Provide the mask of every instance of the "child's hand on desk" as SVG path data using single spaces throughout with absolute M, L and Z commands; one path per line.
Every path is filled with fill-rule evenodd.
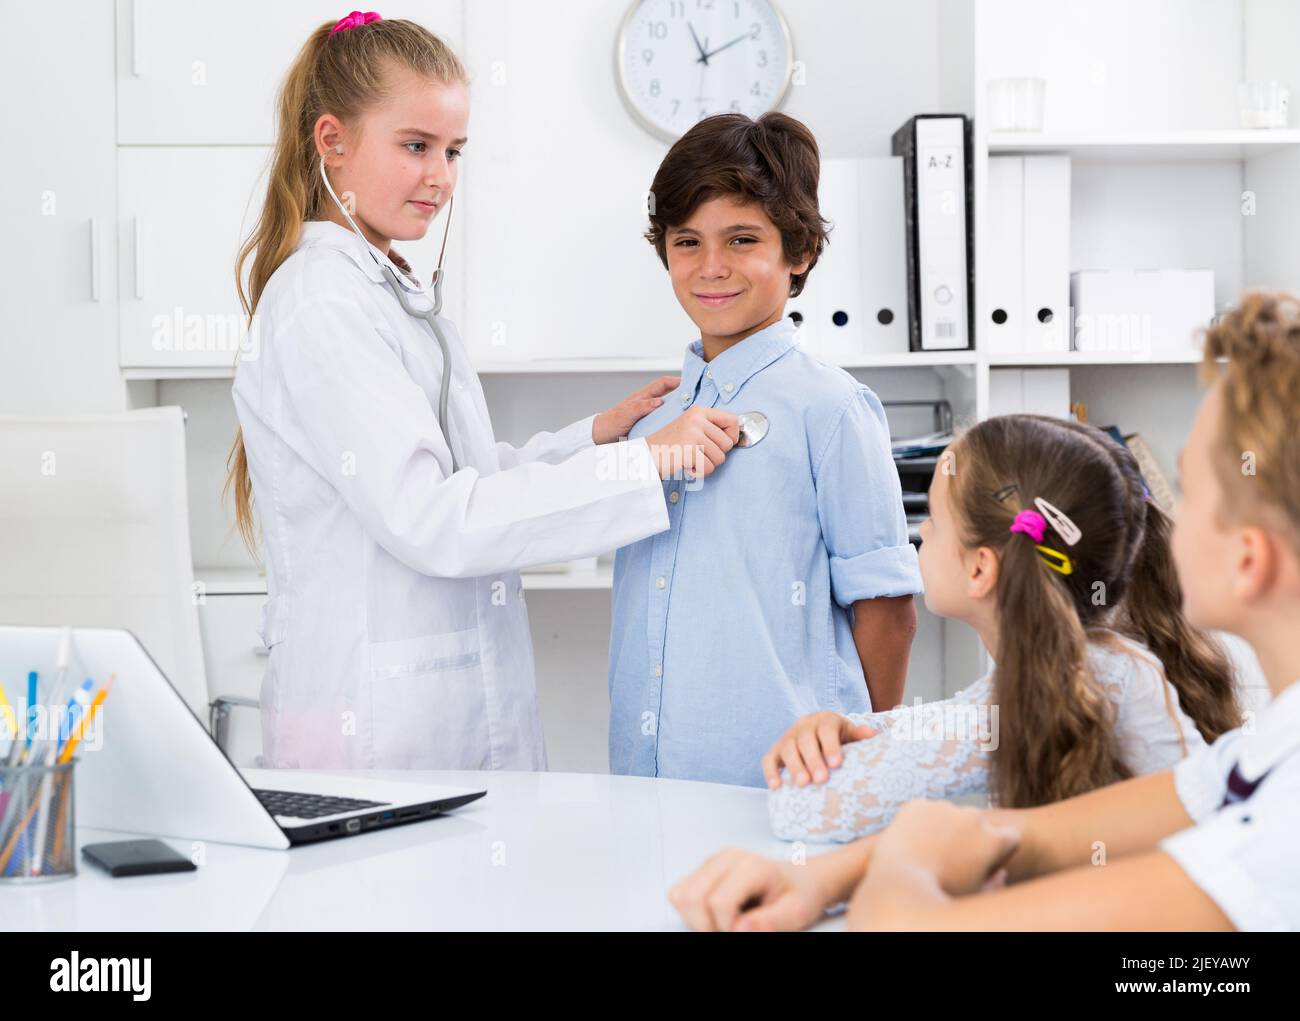
M 794 783 L 802 787 L 810 781 L 824 784 L 829 778 L 829 768 L 837 768 L 844 762 L 840 745 L 872 737 L 877 732 L 866 725 L 855 725 L 850 719 L 833 712 L 825 711 L 808 715 L 797 721 L 773 745 L 762 761 L 763 772 L 770 790 L 781 787 L 780 771 L 783 766 L 788 769 Z
M 670 901 L 687 924 L 698 931 L 752 931 L 799 930 L 819 921 L 831 899 L 820 880 L 815 858 L 803 865 L 788 864 L 729 847 L 713 856 L 693 874 L 676 885 L 669 893 Z
M 663 397 L 680 385 L 680 376 L 661 376 L 650 384 L 634 392 L 615 406 L 597 415 L 593 421 L 592 436 L 595 445 L 610 443 L 628 435 L 629 431 L 641 418 L 663 404 Z

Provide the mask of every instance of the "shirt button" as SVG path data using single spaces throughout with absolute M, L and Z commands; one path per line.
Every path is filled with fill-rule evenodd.
M 688 394 L 684 394 L 681 399 L 681 404 L 685 405 L 689 404 L 691 400 L 691 396 Z
M 656 579 L 656 588 L 663 590 L 666 586 L 666 577 L 661 576 Z
M 680 494 L 677 490 L 673 490 L 669 495 L 669 499 L 670 503 L 674 504 L 678 503 L 680 498 Z
M 454 382 L 455 388 L 459 391 L 464 391 L 464 385 L 461 381 L 455 380 Z
M 654 669 L 655 677 L 662 677 L 662 664 L 656 664 Z
M 712 378 L 710 369 L 706 369 L 704 375 L 708 378 Z
M 724 392 L 731 393 L 734 389 L 734 385 L 731 383 L 727 383 L 723 385 Z

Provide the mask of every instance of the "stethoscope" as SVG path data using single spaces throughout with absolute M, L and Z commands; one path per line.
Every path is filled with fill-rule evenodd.
M 744 448 L 751 447 L 760 442 L 767 434 L 769 430 L 769 421 L 763 413 L 754 411 L 738 414 L 739 436 L 736 446 Z
M 425 312 L 412 306 L 407 292 L 425 293 L 420 286 L 409 286 L 401 280 L 391 266 L 379 259 L 370 243 L 365 237 L 333 190 L 325 170 L 325 154 L 320 159 L 320 175 L 330 196 L 355 232 L 365 244 L 368 252 L 384 274 L 386 283 L 407 315 L 425 320 L 431 330 L 440 348 L 443 368 L 437 412 L 439 426 L 451 453 L 453 473 L 460 468 L 451 439 L 448 414 L 449 394 L 452 372 L 452 363 L 448 344 L 437 319 L 442 307 L 443 264 L 454 203 L 454 195 L 449 198 L 444 234 L 437 265 L 433 278 L 433 308 Z M 341 152 L 341 147 L 335 146 L 335 152 Z

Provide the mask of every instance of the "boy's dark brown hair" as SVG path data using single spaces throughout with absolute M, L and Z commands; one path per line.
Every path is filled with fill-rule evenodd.
M 781 234 L 785 260 L 793 266 L 810 257 L 806 271 L 791 276 L 790 297 L 797 297 L 828 240 L 829 224 L 820 215 L 817 196 L 820 167 L 819 150 L 812 132 L 801 122 L 780 112 L 769 112 L 754 120 L 738 112 L 703 118 L 671 147 L 653 179 L 649 208 L 650 229 L 645 234 L 667 269 L 666 238 L 669 229 L 683 225 L 701 204 L 724 195 L 742 202 L 758 202 Z

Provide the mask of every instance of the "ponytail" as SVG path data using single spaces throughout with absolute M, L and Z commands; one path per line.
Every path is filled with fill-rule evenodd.
M 993 685 L 999 708 L 999 746 L 991 764 L 991 791 L 997 804 L 1011 808 L 1030 807 L 1055 802 L 1128 777 L 1115 737 L 1115 705 L 1094 676 L 1087 657 L 1087 636 L 1070 593 L 1043 561 L 1028 536 L 1012 535 L 1001 551 L 996 595 L 1000 625 Z
M 1172 561 L 1170 546 L 1171 520 L 1159 506 L 1147 499 L 1145 532 L 1128 580 L 1127 594 L 1122 603 L 1126 631 L 1143 642 L 1163 664 L 1165 675 L 1178 693 L 1181 708 L 1194 722 L 1205 740 L 1210 743 L 1226 732 L 1241 725 L 1241 716 L 1231 663 L 1219 644 L 1187 621 L 1182 610 L 1183 592 Z

